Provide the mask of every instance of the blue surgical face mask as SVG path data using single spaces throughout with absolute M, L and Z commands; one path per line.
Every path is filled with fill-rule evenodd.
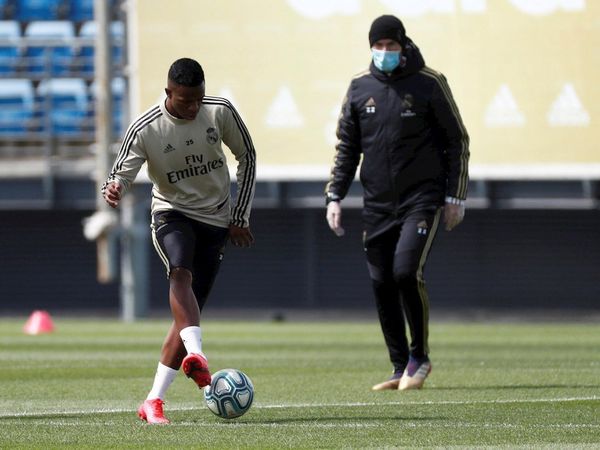
M 384 72 L 392 72 L 400 63 L 401 51 L 388 51 L 372 49 L 372 56 L 374 65 L 380 70 Z

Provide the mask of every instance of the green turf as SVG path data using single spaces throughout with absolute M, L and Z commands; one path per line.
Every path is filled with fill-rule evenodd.
M 386 378 L 390 370 L 378 323 L 330 323 L 208 322 L 203 325 L 204 349 L 209 356 L 212 371 L 230 366 L 244 370 L 255 384 L 255 402 L 251 410 L 241 418 L 228 421 L 215 417 L 205 406 L 199 390 L 181 374 L 167 395 L 166 412 L 173 423 L 169 426 L 148 426 L 137 419 L 135 410 L 150 388 L 167 322 L 155 321 L 127 324 L 114 321 L 70 320 L 55 318 L 56 331 L 51 335 L 27 336 L 21 332 L 25 319 L 0 319 L 0 448 L 202 448 L 354 448 L 441 447 L 600 448 L 600 330 L 596 324 L 486 324 L 432 323 L 431 334 L 433 371 L 423 391 L 371 393 L 369 386 Z

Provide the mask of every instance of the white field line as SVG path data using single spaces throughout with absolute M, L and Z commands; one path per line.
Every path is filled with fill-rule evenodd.
M 531 399 L 510 399 L 459 401 L 447 401 L 393 402 L 359 402 L 337 403 L 315 403 L 263 404 L 257 403 L 252 406 L 253 409 L 288 409 L 311 408 L 328 408 L 333 407 L 338 408 L 355 407 L 388 406 L 413 406 L 458 405 L 497 404 L 553 403 L 571 402 L 578 401 L 595 401 L 600 400 L 600 396 L 588 396 L 584 397 L 547 398 Z M 137 410 L 129 408 L 97 408 L 99 409 L 75 410 L 49 410 L 37 412 L 5 413 L 0 413 L 0 419 L 7 418 L 30 417 L 41 417 L 57 415 L 68 416 L 99 414 L 108 414 L 132 412 Z M 188 411 L 198 409 L 198 406 L 181 406 L 177 407 L 168 407 L 168 411 Z
M 171 423 L 168 427 L 197 427 L 201 424 L 208 424 L 212 427 L 227 428 L 247 428 L 251 429 L 262 428 L 324 429 L 345 429 L 388 428 L 388 424 L 380 422 L 329 422 L 325 419 L 308 420 L 304 423 L 260 422 L 249 422 L 216 420 L 204 420 L 189 422 L 179 422 Z M 600 429 L 600 424 L 576 424 L 572 423 L 558 424 L 529 424 L 495 423 L 453 422 L 451 423 L 435 423 L 435 428 L 452 428 L 503 429 L 535 429 L 546 430 L 557 429 L 561 430 L 576 429 Z M 78 421 L 71 421 L 50 419 L 42 422 L 46 426 L 69 427 L 96 427 L 103 428 L 114 425 L 122 425 L 124 421 L 112 420 L 82 424 Z M 432 421 L 424 421 L 414 422 L 410 421 L 396 421 L 393 427 L 414 429 L 421 428 L 431 429 Z M 146 426 L 141 421 L 139 425 Z

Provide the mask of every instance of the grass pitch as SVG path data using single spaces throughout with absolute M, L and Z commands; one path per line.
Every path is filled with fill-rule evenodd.
M 597 324 L 486 324 L 432 323 L 431 339 L 433 371 L 423 390 L 407 392 L 371 392 L 369 386 L 386 378 L 391 371 L 378 323 L 341 323 L 204 322 L 203 326 L 204 347 L 213 371 L 231 366 L 249 374 L 255 385 L 255 404 L 245 416 L 228 421 L 215 416 L 205 407 L 203 397 L 193 383 L 180 374 L 167 394 L 166 413 L 173 423 L 168 426 L 149 426 L 138 419 L 135 411 L 151 386 L 162 341 L 168 327 L 168 321 L 148 321 L 132 324 L 106 320 L 55 319 L 56 332 L 48 335 L 26 336 L 21 332 L 25 319 L 0 319 L 0 448 L 292 448 L 489 447 L 600 448 L 600 332 Z

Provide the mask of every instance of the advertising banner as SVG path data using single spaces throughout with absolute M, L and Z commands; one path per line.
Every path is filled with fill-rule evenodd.
M 600 164 L 600 3 L 589 0 L 228 0 L 210 1 L 186 0 L 137 0 L 131 29 L 132 83 L 137 94 L 132 107 L 138 114 L 163 96 L 169 64 L 181 56 L 196 58 L 206 71 L 207 94 L 227 97 L 235 104 L 253 136 L 260 166 L 290 174 L 325 175 L 334 155 L 335 131 L 341 103 L 352 76 L 366 69 L 371 59 L 367 35 L 372 20 L 382 14 L 394 14 L 404 22 L 408 35 L 419 47 L 428 66 L 445 74 L 471 137 L 471 163 L 488 167 L 493 165 Z

